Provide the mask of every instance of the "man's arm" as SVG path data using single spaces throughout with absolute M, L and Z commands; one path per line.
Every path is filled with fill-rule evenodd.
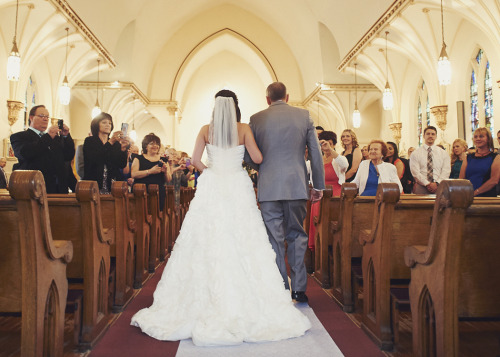
M 309 121 L 307 131 L 306 145 L 308 149 L 310 164 L 311 162 L 311 172 L 312 180 L 314 184 L 314 189 L 319 190 L 325 190 L 325 178 L 323 162 L 320 147 L 315 128 L 313 122 L 309 116 Z
M 40 139 L 31 140 L 29 133 L 25 132 L 14 133 L 10 138 L 11 144 L 14 151 L 15 156 L 21 161 L 22 160 L 31 161 L 46 154 L 50 145 L 52 142 L 52 138 L 47 134 L 42 135 Z
M 245 148 L 244 158 L 244 162 L 248 164 L 251 168 L 257 171 L 259 171 L 259 165 L 253 162 L 249 153 L 247 149 Z M 250 119 L 249 125 L 253 135 L 256 141 L 255 134 L 255 130 L 253 120 L 253 115 Z

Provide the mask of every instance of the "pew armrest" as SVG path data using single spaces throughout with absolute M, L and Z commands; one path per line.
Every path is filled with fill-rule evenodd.
M 331 233 L 335 233 L 339 231 L 341 227 L 341 225 L 339 221 L 331 221 L 330 224 L 330 229 Z
M 374 237 L 372 233 L 372 230 L 368 229 L 364 229 L 366 230 L 361 230 L 359 234 L 359 241 L 362 246 L 366 245 L 367 243 L 371 243 L 374 241 Z
M 72 261 L 73 255 L 73 245 L 71 241 L 61 240 L 54 240 L 53 243 L 54 244 L 54 248 L 51 255 L 54 260 L 61 260 L 66 264 Z
M 427 265 L 430 263 L 429 260 L 430 254 L 426 254 L 427 250 L 427 246 L 419 245 L 409 246 L 405 248 L 404 253 L 404 257 L 405 263 L 408 267 L 413 268 L 416 264 Z
M 102 243 L 112 244 L 114 242 L 114 238 L 115 232 L 114 228 L 100 228 L 102 229 L 98 229 L 98 234 L 99 232 L 100 231 L 103 233 L 98 235 L 99 239 Z

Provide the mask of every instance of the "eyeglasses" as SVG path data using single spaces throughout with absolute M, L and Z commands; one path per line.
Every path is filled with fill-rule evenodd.
M 35 115 L 36 116 L 44 119 L 48 119 L 51 117 L 48 115 Z

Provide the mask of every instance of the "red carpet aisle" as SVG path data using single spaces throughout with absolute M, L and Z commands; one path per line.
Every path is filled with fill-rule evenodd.
M 147 283 L 90 354 L 91 357 L 107 357 L 118 356 L 122 357 L 133 356 L 146 356 L 150 357 L 159 356 L 176 356 L 179 346 L 179 342 L 168 342 L 158 341 L 140 332 L 138 328 L 130 326 L 130 320 L 135 312 L 152 304 L 154 291 L 163 271 L 163 265 Z M 371 341 L 340 309 L 337 305 L 318 285 L 314 280 L 309 279 L 308 286 L 309 303 L 315 314 L 335 343 L 329 341 L 333 346 L 332 350 L 326 352 L 325 356 L 335 356 L 336 344 L 343 354 L 348 357 L 385 356 Z M 270 355 L 279 356 L 284 345 L 279 342 L 259 344 L 259 348 L 268 347 Z M 231 349 L 235 356 L 238 355 L 237 349 L 234 345 Z M 206 350 L 209 355 L 211 347 L 206 347 L 199 350 Z M 242 352 L 246 348 L 242 347 Z M 252 344 L 243 344 L 247 346 Z

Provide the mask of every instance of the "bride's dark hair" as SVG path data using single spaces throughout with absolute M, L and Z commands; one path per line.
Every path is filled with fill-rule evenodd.
M 215 98 L 220 97 L 229 97 L 233 98 L 235 105 L 236 112 L 237 122 L 240 122 L 241 120 L 241 113 L 238 105 L 238 101 L 237 97 L 235 93 L 229 90 L 223 89 L 216 93 Z

